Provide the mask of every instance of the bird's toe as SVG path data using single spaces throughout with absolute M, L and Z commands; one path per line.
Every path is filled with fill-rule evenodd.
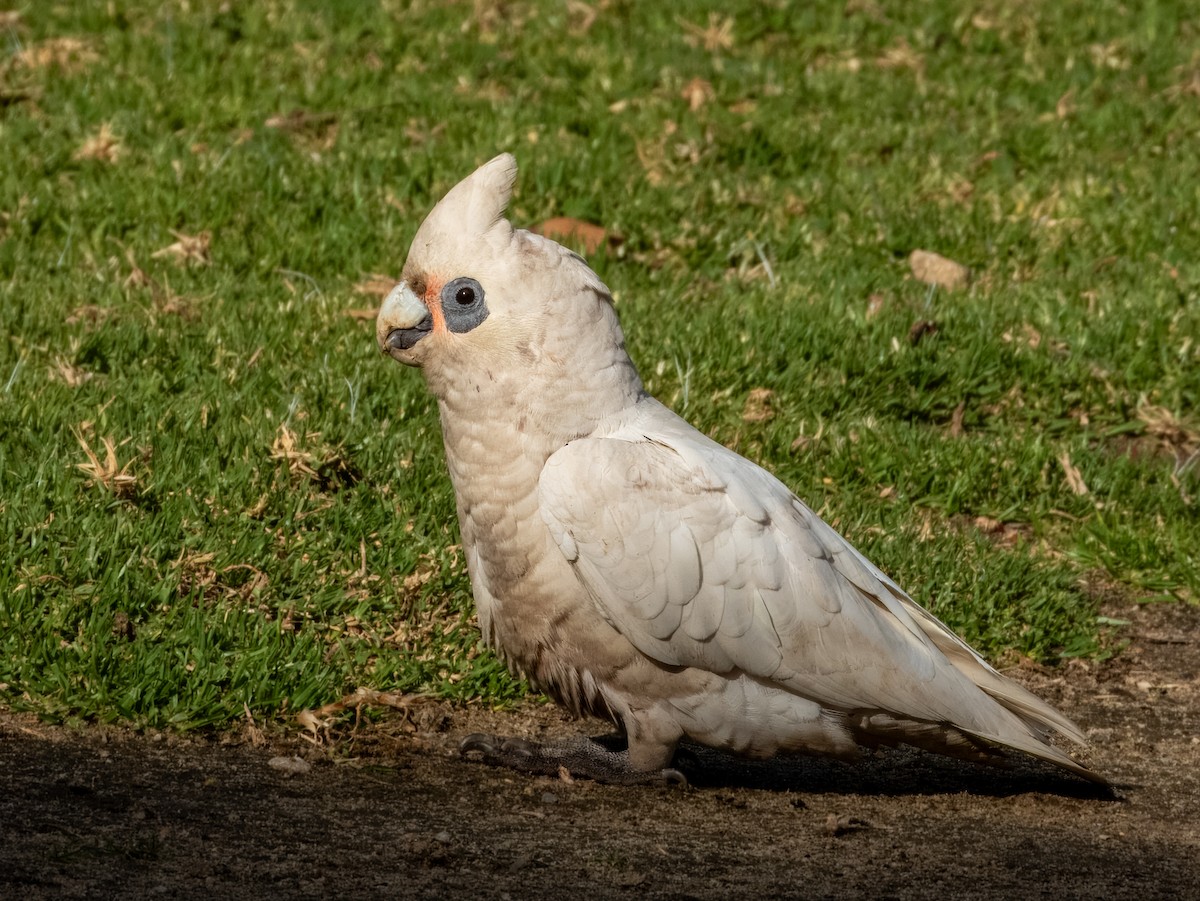
M 464 756 L 473 752 L 485 755 L 494 755 L 499 747 L 503 746 L 504 742 L 495 736 L 484 733 L 472 733 L 463 738 L 459 745 L 459 753 Z
M 658 784 L 665 786 L 677 786 L 681 788 L 688 788 L 689 784 L 685 775 L 679 770 L 672 768 L 665 768 L 657 773 L 657 779 L 651 780 Z
M 511 757 L 518 758 L 527 758 L 531 757 L 540 750 L 540 746 L 532 742 L 519 738 L 508 738 L 503 741 L 500 747 L 501 752 Z

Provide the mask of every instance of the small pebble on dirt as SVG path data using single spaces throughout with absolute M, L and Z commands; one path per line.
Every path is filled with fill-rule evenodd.
M 969 280 L 969 270 L 959 263 L 933 252 L 917 249 L 910 254 L 909 263 L 913 276 L 921 282 L 937 286 L 946 290 L 956 290 L 966 287 Z
M 839 815 L 830 813 L 826 818 L 824 825 L 824 829 L 829 835 L 838 837 L 868 828 L 869 824 L 863 819 L 846 815 Z
M 298 756 L 277 756 L 268 760 L 268 766 L 279 771 L 288 777 L 305 775 L 311 771 L 311 764 Z

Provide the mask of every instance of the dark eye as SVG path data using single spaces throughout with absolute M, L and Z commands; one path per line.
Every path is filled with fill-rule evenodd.
M 448 329 L 452 332 L 462 334 L 470 331 L 482 323 L 488 315 L 484 289 L 478 280 L 467 276 L 461 276 L 446 283 L 443 287 L 440 295 L 442 311 Z

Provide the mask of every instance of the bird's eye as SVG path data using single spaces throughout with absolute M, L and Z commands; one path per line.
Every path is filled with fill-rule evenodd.
M 477 279 L 462 275 L 446 283 L 441 290 L 440 299 L 442 311 L 449 331 L 461 334 L 471 331 L 486 319 L 489 313 L 485 298 L 485 291 Z

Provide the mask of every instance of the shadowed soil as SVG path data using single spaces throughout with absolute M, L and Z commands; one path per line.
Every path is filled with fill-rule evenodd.
M 194 897 L 235 898 L 373 897 L 588 898 L 889 897 L 1059 898 L 1094 897 L 1179 898 L 1200 895 L 1200 609 L 1172 604 L 1107 611 L 1134 621 L 1124 632 L 1131 644 L 1111 661 L 1018 671 L 1012 675 L 1078 720 L 1093 742 L 1089 762 L 1119 785 L 1114 795 L 1032 762 L 994 769 L 904 750 L 881 752 L 852 765 L 802 757 L 751 763 L 699 750 L 684 763 L 692 788 L 623 788 L 512 774 L 459 759 L 456 742 L 472 730 L 539 738 L 580 729 L 552 707 L 531 704 L 507 713 L 430 703 L 340 727 L 317 745 L 292 732 L 267 737 L 252 728 L 234 738 L 140 734 L 114 729 L 49 727 L 23 715 L 0 714 L 0 898 Z

